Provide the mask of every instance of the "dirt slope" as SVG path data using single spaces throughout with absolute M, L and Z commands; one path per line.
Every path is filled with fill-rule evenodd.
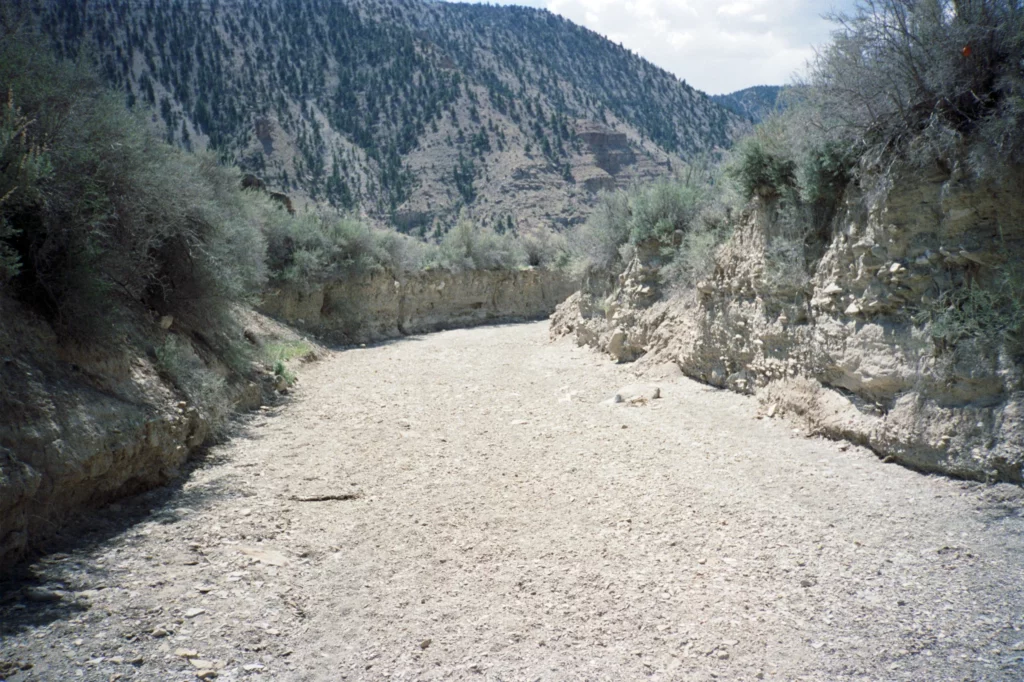
M 1020 490 L 923 476 L 881 461 L 866 451 L 799 436 L 787 422 L 756 419 L 757 402 L 674 377 L 659 379 L 662 399 L 613 405 L 603 402 L 635 380 L 627 368 L 567 342 L 548 343 L 546 323 L 447 332 L 336 354 L 306 370 L 292 403 L 251 420 L 229 444 L 215 448 L 179 488 L 157 491 L 84 520 L 75 545 L 33 566 L 31 582 L 11 583 L 0 596 L 0 677 L 9 680 L 183 680 L 339 680 L 418 679 L 545 680 L 1020 680 L 1024 675 L 1023 517 Z

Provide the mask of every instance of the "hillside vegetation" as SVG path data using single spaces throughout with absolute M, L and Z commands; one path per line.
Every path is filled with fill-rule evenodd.
M 208 150 L 265 180 L 271 188 L 344 209 L 360 208 L 382 222 L 395 222 L 404 230 L 426 235 L 452 226 L 462 206 L 473 206 L 480 220 L 495 225 L 547 226 L 581 221 L 597 189 L 664 174 L 684 160 L 728 145 L 743 120 L 668 73 L 594 33 L 543 10 L 445 2 L 352 0 L 243 0 L 209 3 L 146 3 L 114 0 L 100 3 L 46 1 L 37 6 L 36 20 L 64 56 L 88 55 L 131 105 L 142 103 L 156 110 L 165 139 L 185 149 Z M 617 137 L 625 163 L 604 164 L 605 143 L 594 132 Z

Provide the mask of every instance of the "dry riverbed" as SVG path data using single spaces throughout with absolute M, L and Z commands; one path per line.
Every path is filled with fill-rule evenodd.
M 793 423 L 758 418 L 756 401 L 674 377 L 643 380 L 661 388 L 661 399 L 608 404 L 618 388 L 637 381 L 630 369 L 568 342 L 549 343 L 545 323 L 453 331 L 336 353 L 305 369 L 289 402 L 241 421 L 231 441 L 213 448 L 178 485 L 124 501 L 83 518 L 51 553 L 6 582 L 0 596 L 0 679 L 6 680 L 508 680 L 1019 680 L 1024 678 L 1024 522 L 1021 490 L 924 476 L 892 465 L 859 448 L 804 437 Z

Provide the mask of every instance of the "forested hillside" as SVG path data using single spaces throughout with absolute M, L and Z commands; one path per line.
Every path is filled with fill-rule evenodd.
M 92 56 L 110 82 L 124 91 L 128 105 L 151 105 L 167 139 L 187 149 L 209 149 L 265 180 L 271 189 L 345 209 L 361 209 L 371 216 L 421 234 L 452 223 L 462 205 L 471 205 L 479 219 L 504 226 L 528 223 L 561 225 L 580 222 L 597 191 L 668 173 L 679 162 L 728 145 L 743 120 L 673 76 L 598 35 L 547 12 L 524 8 L 387 0 L 212 0 L 199 2 L 61 1 L 36 5 L 35 17 L 64 56 Z
M 755 123 L 763 121 L 766 117 L 777 109 L 779 97 L 783 90 L 782 86 L 773 86 L 764 85 L 751 87 L 729 94 L 712 96 L 714 101 L 733 112 L 744 117 Z

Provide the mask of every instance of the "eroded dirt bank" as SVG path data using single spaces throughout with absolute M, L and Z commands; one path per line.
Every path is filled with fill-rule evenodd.
M 33 566 L 34 582 L 10 585 L 0 598 L 0 676 L 10 680 L 194 680 L 200 675 L 221 680 L 537 680 L 1013 680 L 1024 677 L 1024 597 L 1020 589 L 1024 531 L 1020 488 L 982 485 L 920 475 L 880 460 L 866 450 L 804 437 L 779 420 L 758 420 L 756 401 L 675 377 L 654 380 L 664 397 L 632 406 L 603 404 L 621 387 L 636 381 L 629 368 L 567 342 L 548 343 L 546 323 L 447 332 L 334 354 L 305 370 L 293 402 L 252 419 L 230 443 L 213 449 L 180 490 L 158 490 L 90 518 L 72 533 L 80 544 Z
M 464 272 L 426 271 L 395 276 L 387 272 L 377 272 L 336 282 L 329 282 L 309 289 L 287 286 L 272 291 L 265 296 L 261 309 L 269 315 L 335 343 L 360 343 L 395 338 L 407 335 L 505 321 L 533 320 L 546 317 L 577 288 L 564 272 L 539 269 L 513 270 L 477 270 Z
M 1011 319 L 1011 301 L 979 305 L 961 321 L 940 323 L 947 313 L 955 320 L 964 304 L 938 303 L 943 297 L 1010 289 L 1002 280 L 1024 257 L 1024 205 L 1018 189 L 1024 176 L 1018 170 L 1003 182 L 976 180 L 962 172 L 928 177 L 903 169 L 865 183 L 872 191 L 849 187 L 846 203 L 826 232 L 795 241 L 777 204 L 759 201 L 715 252 L 706 277 L 684 292 L 673 292 L 662 275 L 657 249 L 640 249 L 624 271 L 606 282 L 592 277 L 556 313 L 551 332 L 606 351 L 623 362 L 641 359 L 641 364 L 676 363 L 686 375 L 715 386 L 758 396 L 766 410 L 798 417 L 818 433 L 864 445 L 914 469 L 979 480 L 1024 483 L 1024 360 L 1022 340 L 991 323 L 984 335 L 949 330 L 987 318 Z

